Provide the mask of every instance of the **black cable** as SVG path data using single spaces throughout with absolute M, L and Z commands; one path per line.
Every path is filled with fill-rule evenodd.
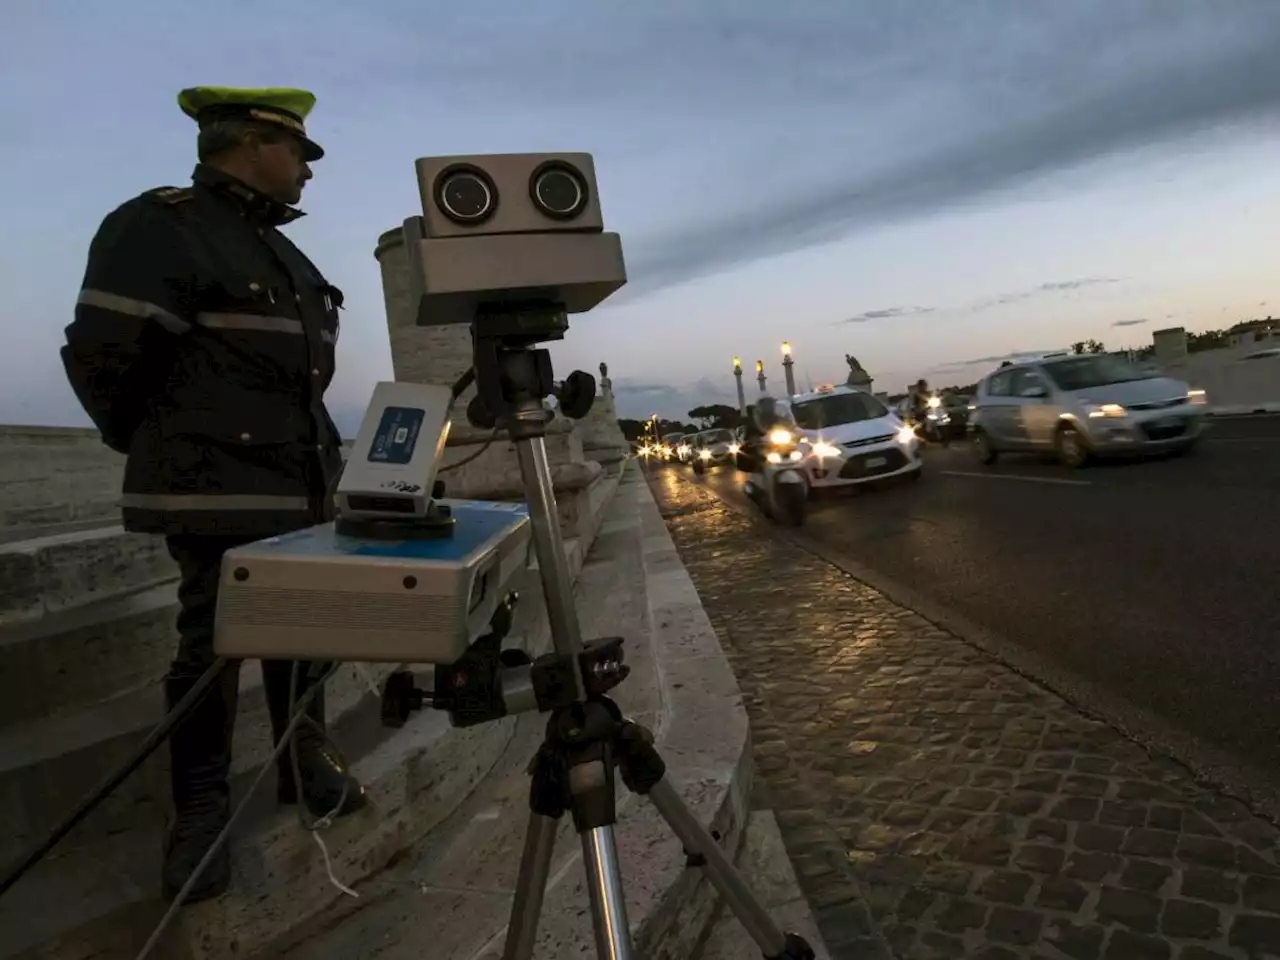
M 276 743 L 270 755 L 260 768 L 241 801 L 231 812 L 227 822 L 222 828 L 202 858 L 173 899 L 135 960 L 146 960 L 177 913 L 201 875 L 212 861 L 218 850 L 226 841 L 232 829 L 248 806 L 260 784 L 276 763 L 279 757 L 292 743 L 298 724 L 305 716 L 311 702 L 319 693 L 324 683 L 337 671 L 339 664 L 334 662 L 312 687 L 305 691 L 297 702 L 295 711 L 284 733 Z
M 484 442 L 480 449 L 466 457 L 456 462 L 440 468 L 437 471 L 437 475 L 449 472 L 455 470 L 472 462 L 481 456 L 492 444 L 497 437 L 498 430 L 495 428 Z
M 146 760 L 169 735 L 175 726 L 188 715 L 228 664 L 227 659 L 219 658 L 214 662 L 126 760 L 99 783 L 42 841 L 21 857 L 6 872 L 0 884 L 1 896 L 43 858 L 103 800 Z
M 455 401 L 460 398 L 461 394 L 475 381 L 475 372 L 474 367 L 469 367 L 455 383 L 451 389 L 451 399 Z

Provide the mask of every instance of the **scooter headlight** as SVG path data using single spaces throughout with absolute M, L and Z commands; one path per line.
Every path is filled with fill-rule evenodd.
M 776 445 L 789 445 L 795 442 L 795 435 L 788 429 L 778 428 L 771 431 L 768 437 L 769 442 Z
M 699 457 L 704 460 L 710 460 L 712 456 L 711 450 L 705 448 L 698 451 Z
M 906 445 L 912 443 L 917 439 L 912 428 L 904 425 L 897 432 L 896 438 L 899 443 Z
M 741 449 L 741 445 L 735 442 L 730 444 L 728 450 L 731 455 L 735 455 L 739 453 Z

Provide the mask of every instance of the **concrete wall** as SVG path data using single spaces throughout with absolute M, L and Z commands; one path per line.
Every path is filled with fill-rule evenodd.
M 1215 409 L 1239 410 L 1270 409 L 1280 404 L 1280 356 L 1250 360 L 1244 358 L 1260 350 L 1274 346 L 1276 342 L 1260 342 L 1188 354 L 1180 363 L 1166 365 L 1168 371 L 1207 391 L 1209 403 Z
M 104 446 L 96 429 L 0 425 L 0 530 L 12 528 L 100 519 L 108 520 L 116 517 L 125 458 Z

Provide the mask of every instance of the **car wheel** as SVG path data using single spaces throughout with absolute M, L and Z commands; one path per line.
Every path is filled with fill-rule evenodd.
M 993 447 L 984 430 L 976 430 L 973 436 L 972 443 L 973 454 L 979 463 L 985 465 L 994 464 L 998 458 L 998 453 Z
M 1066 424 L 1059 428 L 1056 439 L 1056 450 L 1059 460 L 1065 465 L 1074 469 L 1079 469 L 1087 466 L 1091 459 L 1091 455 L 1083 435 L 1073 426 Z

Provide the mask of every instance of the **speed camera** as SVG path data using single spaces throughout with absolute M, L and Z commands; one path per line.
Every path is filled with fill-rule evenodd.
M 511 305 L 551 304 L 571 314 L 589 311 L 627 282 L 619 235 L 605 232 L 592 157 L 585 153 L 551 153 L 427 157 L 415 161 L 423 214 L 407 219 L 403 226 L 405 254 L 409 260 L 410 293 L 417 302 L 416 321 L 419 325 L 471 323 L 479 311 Z

